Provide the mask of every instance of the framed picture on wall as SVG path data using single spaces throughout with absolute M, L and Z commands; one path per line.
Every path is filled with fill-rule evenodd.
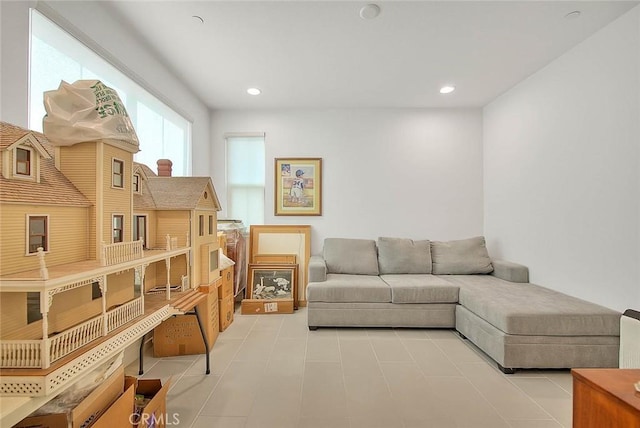
M 322 158 L 275 158 L 275 215 L 318 215 L 322 215 L 321 207 L 322 203 Z

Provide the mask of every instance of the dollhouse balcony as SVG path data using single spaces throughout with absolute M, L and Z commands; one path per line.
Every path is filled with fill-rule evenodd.
M 144 256 L 144 244 L 141 238 L 139 241 L 123 242 L 108 244 L 102 243 L 101 262 L 102 266 L 109 266 L 143 258 Z
M 105 336 L 144 314 L 143 298 L 136 298 L 114 309 L 95 317 L 44 340 L 0 340 L 0 368 L 47 368 L 53 363 L 63 358 L 93 341 Z M 46 354 L 48 358 L 41 358 Z

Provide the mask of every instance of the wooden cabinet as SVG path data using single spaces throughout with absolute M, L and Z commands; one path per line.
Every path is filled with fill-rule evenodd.
M 640 428 L 640 393 L 635 390 L 634 383 L 640 382 L 640 369 L 573 369 L 572 373 L 573 377 L 573 428 Z
M 218 289 L 219 323 L 219 330 L 222 331 L 226 330 L 233 321 L 234 305 L 234 296 L 233 292 L 234 288 L 234 266 L 230 266 L 221 271 L 221 284 Z

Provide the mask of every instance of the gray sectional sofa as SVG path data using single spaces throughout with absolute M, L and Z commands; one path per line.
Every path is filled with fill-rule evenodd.
M 528 267 L 513 263 L 490 259 L 482 236 L 468 239 L 444 242 L 381 237 L 376 240 L 333 238 L 324 239 L 323 255 L 312 256 L 309 265 L 309 282 L 307 287 L 308 323 L 310 331 L 321 327 L 383 327 L 454 328 L 496 361 L 503 372 L 510 373 L 520 368 L 618 367 L 620 313 L 528 282 Z

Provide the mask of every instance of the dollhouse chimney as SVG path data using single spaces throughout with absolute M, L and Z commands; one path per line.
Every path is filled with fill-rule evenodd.
M 159 159 L 157 162 L 157 173 L 159 177 L 171 177 L 172 175 L 172 161 L 168 159 Z

